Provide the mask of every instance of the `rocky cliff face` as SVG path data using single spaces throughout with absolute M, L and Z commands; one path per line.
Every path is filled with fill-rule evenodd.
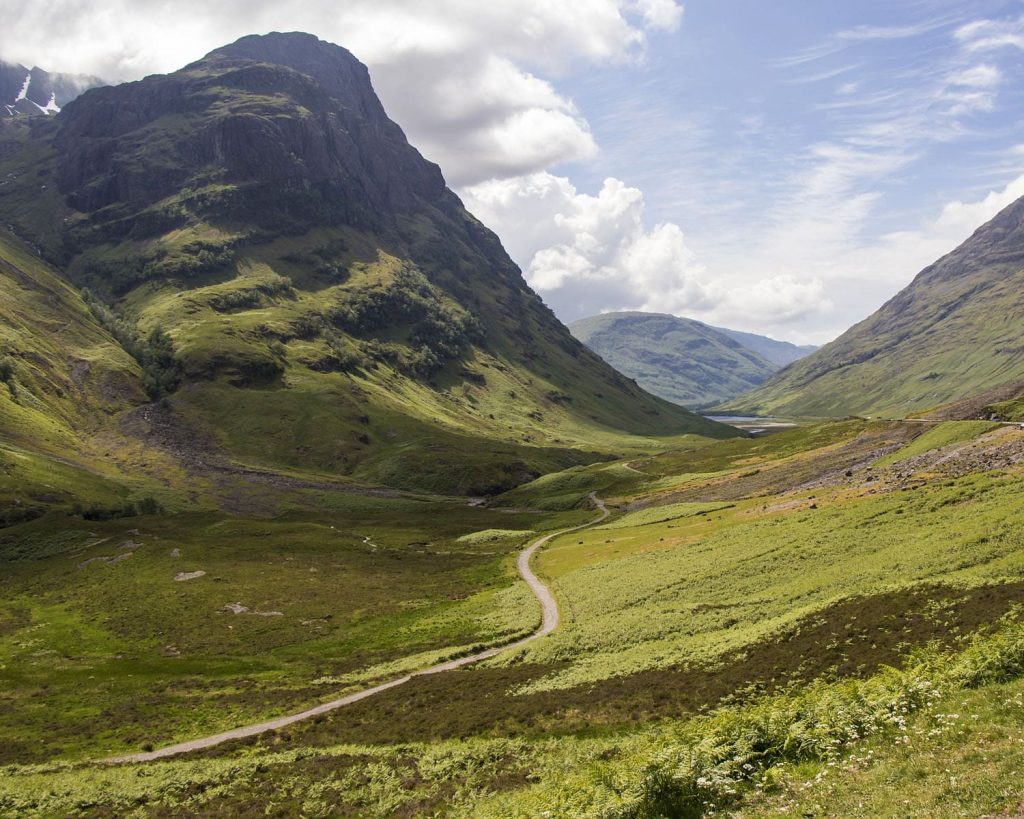
M 99 78 L 83 75 L 52 73 L 38 67 L 28 68 L 20 64 L 0 61 L 0 118 L 22 115 L 54 115 L 86 89 L 104 84 Z
M 347 51 L 305 34 L 276 34 L 240 40 L 175 73 L 115 87 L 95 89 L 67 108 L 55 143 L 60 152 L 57 181 L 74 209 L 90 214 L 116 204 L 120 211 L 148 208 L 186 189 L 199 190 L 216 184 L 245 188 L 244 195 L 226 204 L 223 196 L 212 199 L 206 209 L 213 216 L 227 204 L 270 226 L 281 217 L 292 221 L 303 209 L 296 198 L 321 205 L 322 215 L 309 214 L 307 220 L 377 225 L 391 214 L 407 213 L 427 204 L 454 209 L 458 201 L 447 191 L 440 170 L 410 146 L 400 128 L 388 119 L 373 90 L 366 68 Z M 122 228 L 139 228 L 133 221 Z

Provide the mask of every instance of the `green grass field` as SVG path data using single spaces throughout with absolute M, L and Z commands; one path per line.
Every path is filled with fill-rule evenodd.
M 443 501 L 347 495 L 341 507 L 314 515 L 301 509 L 262 521 L 204 513 L 98 522 L 48 517 L 0 533 L 0 555 L 5 568 L 0 584 L 0 673 L 7 707 L 0 709 L 2 761 L 78 756 L 166 741 L 237 725 L 260 715 L 281 713 L 373 679 L 428 664 L 425 658 L 450 655 L 475 644 L 499 642 L 535 628 L 540 608 L 515 573 L 512 558 L 522 539 L 459 539 L 508 522 L 510 515 Z M 577 518 L 534 512 L 513 517 L 541 530 Z M 193 572 L 205 573 L 193 579 L 175 580 Z
M 830 804 L 897 812 L 904 783 L 920 776 L 935 816 L 1014 806 L 1021 795 L 998 780 L 1018 762 L 1012 723 L 997 712 L 1016 694 L 1024 647 L 1014 608 L 1024 590 L 1024 484 L 1016 468 L 950 477 L 933 470 L 911 485 L 895 481 L 909 448 L 951 457 L 991 425 L 926 430 L 924 425 L 847 421 L 570 469 L 529 483 L 482 507 L 429 496 L 382 497 L 312 488 L 252 488 L 251 501 L 273 502 L 273 514 L 257 519 L 208 510 L 104 521 L 49 516 L 0 531 L 0 651 L 2 763 L 0 815 L 245 814 L 255 798 L 270 813 L 315 815 L 592 816 L 703 815 L 726 810 L 757 816 Z M 513 556 L 532 535 L 590 519 L 585 496 L 594 490 L 619 506 L 609 522 L 553 540 L 535 564 L 558 596 L 564 622 L 555 633 L 527 648 L 461 671 L 429 677 L 291 728 L 181 759 L 109 769 L 83 763 L 88 758 L 193 737 L 294 710 L 483 644 L 505 641 L 536 628 L 539 607 L 514 574 Z M 954 738 L 977 786 L 961 795 L 938 769 Z M 979 717 L 965 723 L 944 717 L 963 702 Z M 995 761 L 969 749 L 995 742 Z M 900 454 L 892 468 L 879 463 L 879 452 Z M 177 582 L 179 571 L 205 575 Z M 890 775 L 874 759 L 893 760 Z

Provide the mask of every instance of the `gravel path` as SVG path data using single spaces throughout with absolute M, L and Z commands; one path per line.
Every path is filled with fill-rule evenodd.
M 102 761 L 109 764 L 143 762 L 171 757 L 214 746 L 232 740 L 245 738 L 287 726 L 343 707 L 407 683 L 415 677 L 446 672 L 489 658 L 508 650 L 519 648 L 554 631 L 559 623 L 559 610 L 552 592 L 532 570 L 530 563 L 536 551 L 557 536 L 590 527 L 602 522 L 609 516 L 609 511 L 595 493 L 591 493 L 590 498 L 599 511 L 599 516 L 591 522 L 557 531 L 536 539 L 519 554 L 517 565 L 519 573 L 542 605 L 542 623 L 537 631 L 513 643 L 496 647 L 438 664 L 391 681 L 319 705 L 298 713 L 149 751 L 108 758 Z

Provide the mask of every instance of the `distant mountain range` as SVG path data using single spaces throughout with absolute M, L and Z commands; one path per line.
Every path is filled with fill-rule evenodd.
M 99 78 L 85 75 L 51 73 L 38 67 L 29 68 L 25 66 L 0 60 L 0 117 L 10 117 L 20 115 L 53 115 L 87 89 L 105 84 Z
M 781 341 L 765 336 L 719 327 L 711 327 L 732 339 L 766 359 L 778 368 L 784 367 L 811 354 L 819 348 L 814 345 L 796 345 L 789 342 Z
M 638 312 L 612 312 L 574 322 L 568 326 L 573 335 L 593 350 L 616 369 L 634 379 L 645 389 L 672 402 L 694 409 L 703 409 L 735 397 L 762 383 L 781 367 L 810 353 L 815 347 L 801 347 L 759 335 L 710 326 L 695 320 L 672 315 Z
M 955 401 L 1024 378 L 1024 199 L 1013 202 L 960 246 L 921 272 L 913 282 L 872 315 L 815 353 L 795 363 L 747 395 L 730 404 L 728 408 L 746 413 L 812 416 L 836 416 L 859 413 L 900 416 Z

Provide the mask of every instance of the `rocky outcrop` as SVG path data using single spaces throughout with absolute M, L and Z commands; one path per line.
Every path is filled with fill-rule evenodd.
M 267 221 L 319 206 L 307 219 L 373 226 L 395 213 L 407 213 L 428 204 L 457 208 L 458 200 L 447 190 L 439 168 L 426 160 L 409 144 L 400 128 L 389 120 L 373 90 L 367 69 L 346 50 L 309 35 L 296 33 L 246 37 L 173 74 L 152 76 L 134 83 L 93 90 L 67 107 L 56 142 L 59 151 L 58 182 L 73 208 L 90 214 L 116 204 L 115 218 L 154 205 L 187 189 L 197 190 L 210 185 L 230 185 L 245 191 L 227 204 L 222 197 L 211 203 L 214 208 L 241 207 Z

